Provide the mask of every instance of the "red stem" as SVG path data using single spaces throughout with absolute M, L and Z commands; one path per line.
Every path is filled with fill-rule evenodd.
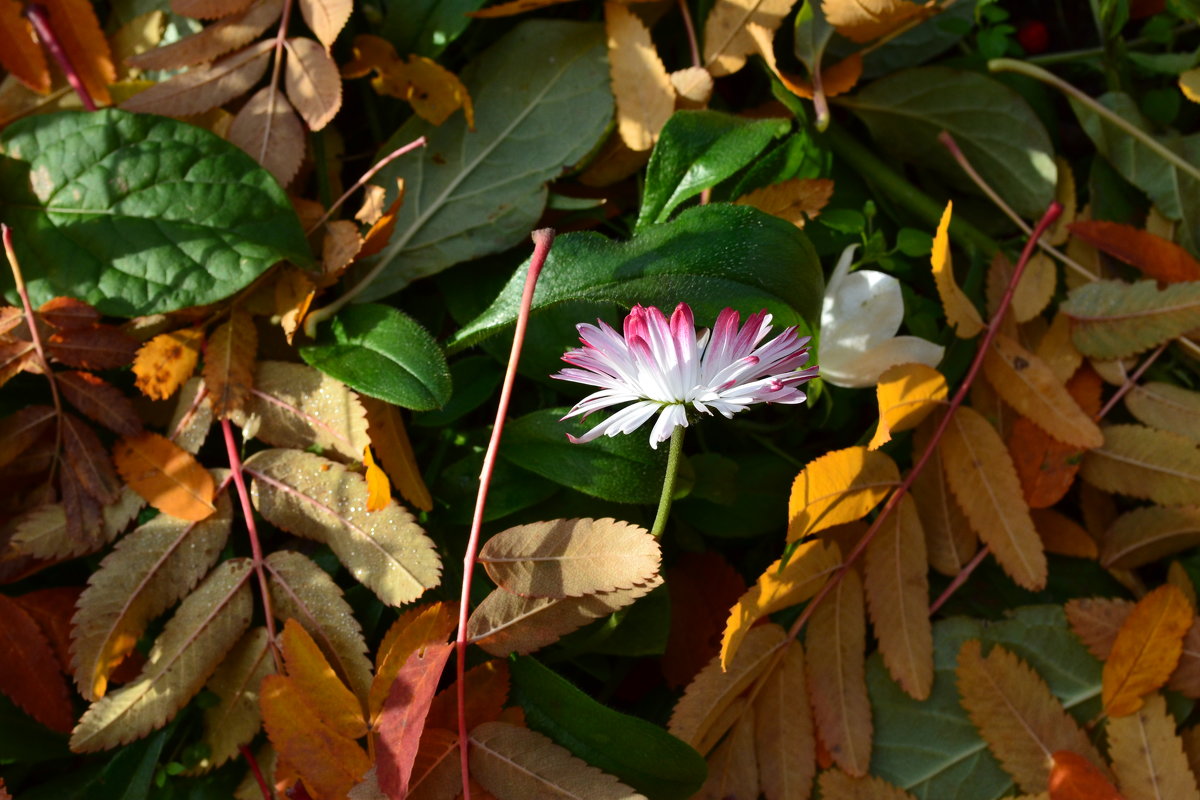
M 1157 359 L 1165 350 L 1167 343 L 1163 343 L 1130 375 L 1126 379 L 1122 385 L 1093 418 L 1093 422 L 1098 422 L 1133 388 L 1144 373 Z
M 265 800 L 274 800 L 272 792 L 266 781 L 256 760 L 249 748 L 244 744 L 239 746 L 239 750 L 247 762 Z
M 395 159 L 403 155 L 427 144 L 426 138 L 422 136 L 415 140 L 394 150 L 361 175 L 359 179 L 339 197 L 321 217 L 306 230 L 306 234 L 311 234 L 323 224 L 340 208 L 353 192 L 360 188 L 373 178 L 381 169 Z
M 38 38 L 50 53 L 64 74 L 69 84 L 79 97 L 84 107 L 89 111 L 94 111 L 98 108 L 60 42 L 54 31 L 47 11 L 42 5 L 34 3 L 27 6 L 26 15 L 32 25 Z
M 466 725 L 465 693 L 466 633 L 469 611 L 470 592 L 488 492 L 525 335 L 537 281 L 556 234 L 553 229 L 546 228 L 533 231 L 532 236 L 535 246 L 526 278 L 505 376 L 500 396 L 493 430 L 483 462 L 471 530 L 464 558 L 456 647 L 456 693 L 463 800 L 470 800 L 468 756 L 468 733 Z
M 929 616 L 935 614 L 966 581 L 973 572 L 990 552 L 990 545 L 984 545 L 971 560 L 954 578 L 944 591 L 929 607 Z
M 684 23 L 685 30 L 694 67 L 702 68 L 703 64 L 699 50 L 697 38 L 695 32 L 695 27 L 687 4 L 687 0 L 678 0 L 678 4 Z

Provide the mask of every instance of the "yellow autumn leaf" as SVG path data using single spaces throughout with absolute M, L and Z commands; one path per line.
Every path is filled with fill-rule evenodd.
M 706 20 L 704 31 L 704 65 L 715 78 L 728 75 L 742 69 L 748 56 L 758 51 L 759 47 L 750 31 L 750 25 L 761 26 L 770 35 L 776 31 L 794 4 L 796 0 L 716 0 Z
M 1192 624 L 1195 614 L 1185 595 L 1176 587 L 1166 583 L 1143 597 L 1122 624 L 1104 666 L 1102 681 L 1102 699 L 1106 713 L 1111 717 L 1121 717 L 1134 713 L 1144 705 L 1144 695 L 1162 687 L 1175 669 L 1182 653 L 1183 639 Z
M 796 541 L 808 535 L 836 525 L 862 518 L 883 499 L 899 481 L 899 471 L 892 459 L 882 453 L 862 447 L 852 447 L 829 452 L 809 463 L 797 476 L 793 484 L 789 501 L 789 524 L 787 541 Z
M 132 366 L 136 379 L 135 384 L 146 396 L 156 400 L 168 399 L 193 372 L 198 361 L 203 335 L 201 330 L 194 328 L 187 328 L 158 335 L 145 342 L 139 349 Z
M 1162 696 L 1155 693 L 1138 712 L 1125 717 L 1110 719 L 1107 724 L 1108 748 L 1119 788 L 1128 800 L 1150 800 L 1156 798 L 1175 800 L 1200 800 L 1200 790 L 1185 753 L 1183 743 L 1176 733 L 1176 720 L 1170 713 Z
M 410 609 L 400 616 L 384 636 L 376 655 L 376 674 L 370 686 L 368 708 L 373 722 L 381 712 L 395 677 L 413 652 L 428 645 L 444 643 L 457 626 L 457 605 L 437 602 Z
M 892 32 L 910 20 L 930 16 L 938 11 L 936 3 L 920 4 L 906 0 L 821 0 L 826 21 L 837 29 L 838 33 L 859 44 L 871 41 Z
M 817 768 L 816 760 L 814 723 L 810 704 L 803 701 L 808 695 L 804 649 L 799 642 L 790 641 L 779 663 L 761 682 L 761 687 L 754 702 L 755 748 L 762 793 L 768 798 L 785 798 L 804 797 L 810 788 Z
M 834 188 L 833 181 L 828 179 L 793 178 L 754 190 L 734 201 L 734 205 L 747 205 L 791 222 L 802 229 L 807 221 L 817 217 L 832 195 Z
M 368 491 L 367 510 L 371 512 L 380 510 L 386 507 L 391 500 L 391 487 L 386 474 L 382 468 L 375 462 L 369 445 L 363 449 L 363 460 Z
M 984 329 L 984 324 L 979 312 L 959 287 L 955 279 L 950 251 L 949 229 L 952 213 L 952 202 L 948 202 L 935 234 L 931 255 L 931 262 L 936 288 L 949 322 L 955 329 L 956 334 L 961 338 L 972 338 Z
M 379 451 L 382 466 L 404 499 L 420 510 L 429 511 L 433 508 L 432 496 L 426 486 L 398 409 L 383 401 L 363 395 L 360 399 L 366 411 L 369 435 L 373 445 Z
M 461 107 L 469 127 L 474 130 L 474 111 L 470 96 L 458 77 L 431 59 L 413 54 L 404 60 L 399 57 L 390 42 L 380 37 L 364 34 L 356 37 L 353 45 L 354 59 L 341 67 L 342 78 L 362 77 L 374 71 L 371 84 L 377 93 L 402 99 L 408 101 L 419 116 L 435 125 L 440 125 Z
M 639 18 L 623 4 L 606 1 L 604 8 L 612 89 L 616 103 L 618 133 L 628 147 L 635 151 L 649 150 L 657 139 L 660 130 L 674 111 L 675 93 L 670 77 L 656 51 L 649 31 Z
M 313 639 L 295 619 L 287 619 L 280 641 L 286 674 L 305 701 L 330 728 L 350 739 L 356 739 L 366 735 L 367 729 L 359 701 L 340 679 Z
M 1192 68 L 1180 74 L 1178 80 L 1178 84 L 1185 97 L 1189 100 L 1195 103 L 1200 103 L 1200 68 Z
M 917 426 L 936 408 L 945 401 L 948 393 L 946 378 L 937 370 L 920 362 L 893 366 L 883 373 L 877 386 L 877 398 L 879 409 L 879 424 L 867 448 L 873 451 L 890 440 L 892 433 L 903 431 Z

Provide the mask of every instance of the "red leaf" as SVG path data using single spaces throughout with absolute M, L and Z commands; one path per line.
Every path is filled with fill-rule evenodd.
M 98 325 L 85 329 L 64 329 L 51 335 L 47 344 L 48 355 L 69 366 L 86 369 L 111 369 L 123 367 L 132 362 L 138 347 L 138 342 L 120 329 L 105 325 Z
M 1129 225 L 1109 221 L 1088 220 L 1073 223 L 1067 227 L 1073 235 L 1112 256 L 1139 269 L 1144 275 L 1166 283 L 1170 283 L 1200 280 L 1200 263 L 1183 248 L 1170 241 Z
M 1049 779 L 1049 800 L 1126 800 L 1099 769 L 1082 756 L 1070 751 L 1062 750 L 1054 753 L 1052 757 L 1053 764 Z
M 56 413 L 52 407 L 43 405 L 33 405 L 19 410 L 0 421 L 0 467 L 9 464 L 31 447 L 43 433 L 48 430 L 55 419 Z
M 54 587 L 34 591 L 13 598 L 34 620 L 49 641 L 58 659 L 63 673 L 70 669 L 71 626 L 76 604 L 83 587 Z
M 120 435 L 131 436 L 141 432 L 142 423 L 131 401 L 118 389 L 95 375 L 86 372 L 73 371 L 56 374 L 56 378 L 65 398 L 87 417 Z
M 406 797 L 425 721 L 444 667 L 454 645 L 447 643 L 431 645 L 412 654 L 396 676 L 378 721 L 379 741 L 377 768 L 380 787 L 391 799 Z
M 40 316 L 48 323 L 60 329 L 88 329 L 100 323 L 100 314 L 94 307 L 82 301 L 68 297 L 57 297 L 46 302 L 39 309 Z
M 666 580 L 671 602 L 671 621 L 670 632 L 662 660 L 662 670 L 668 686 L 676 689 L 685 685 L 720 651 L 722 637 L 730 609 L 746 590 L 745 582 L 723 556 L 712 551 L 699 554 L 685 553 L 675 565 L 666 570 Z
M 466 716 L 468 731 L 481 723 L 498 720 L 507 700 L 510 688 L 510 675 L 506 662 L 499 659 L 492 659 L 468 670 L 464 676 Z M 457 731 L 457 687 L 453 683 L 435 696 L 426 719 L 426 728 L 442 728 Z
M 122 486 L 109 455 L 92 429 L 72 414 L 64 414 L 62 422 L 62 433 L 65 458 L 84 489 L 102 505 L 114 502 Z
M 35 719 L 53 730 L 66 733 L 73 728 L 74 716 L 66 679 L 60 671 L 53 650 L 33 618 L 12 598 L 0 594 L 0 690 Z

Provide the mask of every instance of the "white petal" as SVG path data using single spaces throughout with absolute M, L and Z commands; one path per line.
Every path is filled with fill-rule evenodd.
M 822 312 L 822 343 L 826 346 L 832 345 L 846 347 L 863 352 L 895 335 L 903 319 L 904 306 L 899 282 L 893 277 L 877 271 L 863 270 L 850 275 L 840 282 L 835 295 L 826 295 Z
M 882 373 L 892 366 L 907 363 L 921 363 L 935 368 L 943 357 L 944 347 L 915 336 L 903 336 L 889 339 L 865 352 L 860 352 L 850 348 L 822 348 L 819 361 L 820 377 L 832 384 L 848 388 L 862 388 L 876 385 Z

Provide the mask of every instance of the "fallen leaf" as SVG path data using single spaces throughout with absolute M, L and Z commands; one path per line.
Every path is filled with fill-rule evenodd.
M 1119 788 L 1127 800 L 1156 800 L 1161 797 L 1176 800 L 1197 800 L 1200 796 L 1195 777 L 1190 768 L 1180 739 L 1176 733 L 1176 724 L 1160 694 L 1149 696 L 1140 711 L 1130 715 L 1108 720 L 1107 729 L 1110 755 Z
M 917 426 L 935 409 L 947 400 L 948 390 L 945 377 L 937 369 L 920 363 L 910 363 L 893 366 L 880 375 L 876 390 L 879 413 L 879 421 L 874 435 L 868 445 L 868 449 L 874 450 L 891 440 L 891 435 Z
M 1081 525 L 1065 515 L 1048 508 L 1032 509 L 1031 516 L 1039 535 L 1043 542 L 1046 552 L 1066 556 L 1096 560 L 1100 554 L 1096 542 Z
M 331 121 L 341 107 L 342 99 L 341 78 L 336 64 L 324 48 L 314 40 L 303 37 L 292 37 L 285 42 L 288 54 L 285 71 L 285 84 L 289 98 L 311 131 L 320 131 Z
M 914 481 L 912 489 L 926 537 L 926 548 L 931 567 L 943 575 L 956 576 L 970 561 L 977 549 L 977 536 L 947 484 L 944 465 L 939 450 L 934 448 L 925 467 Z M 932 436 L 935 420 L 927 420 L 916 429 L 913 439 L 913 453 L 925 453 Z
M 1040 314 L 1053 298 L 1057 282 L 1057 270 L 1054 261 L 1043 251 L 1037 250 L 1030 258 L 1013 292 L 1011 303 L 1012 318 L 1019 323 L 1027 322 Z M 998 310 L 1000 302 L 1011 281 L 1014 267 L 1002 251 L 997 249 L 987 273 L 987 307 L 990 316 Z
M 465 703 L 465 714 L 468 730 L 480 724 L 498 719 L 507 702 L 511 683 L 509 670 L 506 662 L 499 659 L 492 659 L 466 670 L 464 687 Z M 426 729 L 435 728 L 457 730 L 457 687 L 452 684 L 439 692 L 434 698 L 426 718 Z
M 435 644 L 413 651 L 397 674 L 376 724 L 379 740 L 376 767 L 380 786 L 390 797 L 403 797 L 407 795 L 427 714 L 449 655 L 455 647 L 454 643 Z
M 693 66 L 670 73 L 670 81 L 675 93 L 675 110 L 693 110 L 707 107 L 713 93 L 713 80 L 711 74 L 702 67 Z
M 800 228 L 804 227 L 806 221 L 816 218 L 832 196 L 834 185 L 832 180 L 820 178 L 793 178 L 757 189 L 735 200 L 734 205 L 747 205 L 791 222 Z
M 675 92 L 666 69 L 656 51 L 649 31 L 638 17 L 624 5 L 616 2 L 605 2 L 604 9 L 611 79 L 616 106 L 618 132 L 628 147 L 635 151 L 650 150 L 662 128 L 675 109 Z
M 39 626 L 29 614 L 14 598 L 0 594 L 0 662 L 5 666 L 0 671 L 0 691 L 36 720 L 52 730 L 62 733 L 70 732 L 74 724 L 74 712 L 66 683 L 53 650 Z
M 1079 351 L 1089 357 L 1101 359 L 1125 358 L 1174 339 L 1200 327 L 1200 281 L 1171 284 L 1160 290 L 1155 281 L 1147 280 L 1131 284 L 1114 281 L 1096 281 L 1075 289 L 1059 309 L 1073 319 L 1072 339 Z
M 235 308 L 230 314 L 230 318 L 219 326 L 210 337 L 205 352 L 204 377 L 216 418 L 224 418 L 245 406 L 254 384 L 255 361 L 257 348 L 257 330 L 250 314 Z
M 1193 441 L 1176 434 L 1136 425 L 1114 425 L 1103 428 L 1105 441 L 1102 447 L 1089 451 L 1084 457 L 1080 474 L 1084 480 L 1102 490 L 1150 500 L 1168 506 L 1193 504 L 1200 495 L 1200 452 Z
M 1106 568 L 1133 569 L 1200 545 L 1200 507 L 1188 505 L 1171 507 L 1152 506 L 1134 509 L 1123 514 L 1115 520 L 1104 534 L 1101 562 Z
M 1035 350 L 1036 355 L 1046 363 L 1059 380 L 1068 381 L 1078 370 L 1083 361 L 1083 356 L 1074 345 L 1071 336 L 1071 320 L 1066 314 L 1056 313 L 1049 328 L 1041 338 Z
M 1049 800 L 1125 800 L 1105 774 L 1085 758 L 1076 753 L 1066 750 L 1060 750 L 1052 754 L 1053 764 L 1049 779 Z
M 257 0 L 244 10 L 225 17 L 206 27 L 200 32 L 128 58 L 125 63 L 140 70 L 160 70 L 175 69 L 211 61 L 251 43 L 278 19 L 283 9 L 283 0 Z
M 360 77 L 374 71 L 371 83 L 377 93 L 407 100 L 419 116 L 435 125 L 440 125 L 461 107 L 469 127 L 474 129 L 474 112 L 469 94 L 459 78 L 431 59 L 414 54 L 409 55 L 407 61 L 400 59 L 391 44 L 385 40 L 371 35 L 358 35 L 354 42 L 354 60 L 342 67 L 342 75 L 347 78 Z
M 368 422 L 368 431 L 372 444 L 379 453 L 382 466 L 404 499 L 419 510 L 430 511 L 433 507 L 432 497 L 424 481 L 399 411 L 396 407 L 378 399 L 361 396 L 360 400 L 365 408 Z
M 83 488 L 100 504 L 107 504 L 116 500 L 121 488 L 113 467 L 113 461 L 92 429 L 72 414 L 64 414 L 61 419 L 61 434 L 65 460 Z
M 67 297 L 58 297 L 50 300 L 40 306 L 37 315 L 44 321 L 59 329 L 82 330 L 91 329 L 101 322 L 101 314 L 92 306 L 75 298 Z
M 142 423 L 132 403 L 120 390 L 91 373 L 72 371 L 57 373 L 56 378 L 60 390 L 66 400 L 87 417 L 120 435 L 135 435 L 142 431 Z
M 1148 382 L 1134 387 L 1125 397 L 1125 406 L 1136 419 L 1151 427 L 1185 436 L 1200 444 L 1200 393 L 1183 387 L 1161 382 Z
M 1178 78 L 1177 82 L 1184 96 L 1189 100 L 1195 103 L 1200 103 L 1200 68 L 1192 68 L 1181 73 Z
M 398 178 L 395 197 L 382 215 L 373 222 L 363 238 L 361 247 L 357 255 L 358 258 L 366 258 L 381 252 L 390 241 L 396 227 L 398 215 L 406 194 L 404 178 Z
M 755 736 L 755 710 L 748 706 L 741 714 L 726 737 L 707 758 L 707 773 L 705 781 L 695 796 L 696 800 L 721 800 L 725 798 L 757 798 L 760 794 L 760 789 Z
M 1145 695 L 1163 686 L 1177 666 L 1182 650 L 1183 638 L 1191 627 L 1195 612 L 1181 591 L 1168 584 L 1155 589 L 1140 600 L 1121 626 L 1103 670 L 1102 696 L 1105 712 L 1112 718 L 1126 716 L 1139 710 L 1143 704 Z
M 378 717 L 388 696 L 395 678 L 413 653 L 431 646 L 444 644 L 457 627 L 457 606 L 439 602 L 411 608 L 402 614 L 387 631 L 377 651 L 376 660 L 376 673 L 370 688 L 368 705 L 370 718 L 373 723 Z
M 771 35 L 776 31 L 796 0 L 717 0 L 712 6 L 705 23 L 703 39 L 704 44 L 703 59 L 704 65 L 715 78 L 735 73 L 743 67 L 748 56 L 758 51 L 758 45 L 754 37 L 747 29 L 750 25 L 760 26 Z
M 127 111 L 175 116 L 198 114 L 220 106 L 250 90 L 265 74 L 274 44 L 273 39 L 267 39 L 209 64 L 195 66 L 183 73 L 151 87 L 122 102 L 119 107 Z
M 1070 232 L 1103 252 L 1137 268 L 1147 277 L 1166 283 L 1173 283 L 1200 280 L 1200 263 L 1186 250 L 1173 242 L 1132 226 L 1116 222 L 1093 220 L 1075 222 L 1069 226 Z
M 31 405 L 16 411 L 0 420 L 0 467 L 11 463 L 20 456 L 44 434 L 59 417 L 52 406 L 38 405 Z
M 96 325 L 89 328 L 65 328 L 53 333 L 46 342 L 47 355 L 68 366 L 91 370 L 114 369 L 126 366 L 134 359 L 138 344 L 133 338 L 119 329 L 108 325 Z
M 137 376 L 135 384 L 147 397 L 156 400 L 168 399 L 190 377 L 197 363 L 204 334 L 199 328 L 187 328 L 158 335 L 145 342 L 139 349 L 133 363 L 133 372 Z
M 979 312 L 959 287 L 955 279 L 950 251 L 949 228 L 952 212 L 952 202 L 948 202 L 935 234 L 931 256 L 931 262 L 935 284 L 949 323 L 954 327 L 956 335 L 962 338 L 972 338 L 984 329 L 984 324 Z
M 855 778 L 840 770 L 834 769 L 823 772 L 820 777 L 821 796 L 822 800 L 914 800 L 914 796 L 876 776 L 868 775 Z
M 240 755 L 239 747 L 249 744 L 262 729 L 262 719 L 259 707 L 259 689 L 264 678 L 275 671 L 266 627 L 259 626 L 251 629 L 235 644 L 204 687 L 221 699 L 216 704 L 204 708 L 204 733 L 202 741 L 208 748 L 208 754 L 196 765 L 199 770 L 210 770 Z
M 180 15 L 200 19 L 214 19 L 234 14 L 243 10 L 248 6 L 251 0 L 171 0 L 170 4 L 172 12 Z
M 194 521 L 204 519 L 215 511 L 213 500 L 215 488 L 212 476 L 192 455 L 161 435 L 149 431 L 133 436 L 124 437 L 114 445 L 113 456 L 117 469 L 127 484 L 151 505 L 166 514 L 182 519 Z
M 827 21 L 837 29 L 839 33 L 856 43 L 862 44 L 879 38 L 897 29 L 911 20 L 929 17 L 940 9 L 934 4 L 921 5 L 907 0 L 820 0 Z
M 368 491 L 367 511 L 379 511 L 386 507 L 392 500 L 391 487 L 386 474 L 375 461 L 369 446 L 363 448 L 363 461 Z
M 899 471 L 892 459 L 880 452 L 861 447 L 853 447 L 829 452 L 808 463 L 793 482 L 789 503 L 787 541 L 795 541 L 832 526 L 862 518 L 884 499 L 899 482 Z
M 306 138 L 303 126 L 282 92 L 265 87 L 254 94 L 233 119 L 228 135 L 229 141 L 243 149 L 271 173 L 282 186 L 288 185 L 295 176 L 303 159 L 306 146 Z

